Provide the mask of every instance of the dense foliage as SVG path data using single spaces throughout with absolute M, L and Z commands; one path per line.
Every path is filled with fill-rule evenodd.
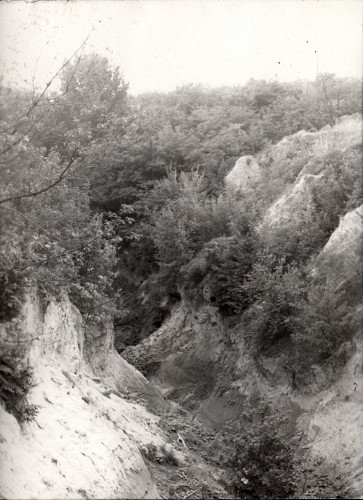
M 91 199 L 104 208 L 114 209 L 121 203 L 132 203 L 143 198 L 156 182 L 164 177 L 166 170 L 172 168 L 179 172 L 188 172 L 197 168 L 205 175 L 207 191 L 214 194 L 220 193 L 223 178 L 239 156 L 257 153 L 270 144 L 274 144 L 284 137 L 300 130 L 319 129 L 328 124 L 333 125 L 338 117 L 361 111 L 361 90 L 359 80 L 337 78 L 330 74 L 318 75 L 315 82 L 282 83 L 250 80 L 246 85 L 230 88 L 209 89 L 199 86 L 187 85 L 167 94 L 151 93 L 132 98 L 129 102 L 133 113 L 132 120 L 122 141 L 108 158 L 105 168 L 110 182 L 98 184 Z
M 2 238 L 1 257 L 2 318 L 10 317 L 17 312 L 17 295 L 28 280 L 35 282 L 44 294 L 54 298 L 65 289 L 87 319 L 97 322 L 112 311 L 113 285 L 117 245 L 121 238 L 116 233 L 118 214 L 95 214 L 90 210 L 89 185 L 89 167 L 98 164 L 103 155 L 124 133 L 126 88 L 116 70 L 109 70 L 107 60 L 98 56 L 79 57 L 74 61 L 68 61 L 60 74 L 61 84 L 60 91 L 29 95 L 6 88 L 1 88 L 1 100 L 3 105 L 0 165 L 3 182 L 0 201 Z
M 256 230 L 267 205 L 292 183 L 308 160 L 298 136 L 285 159 L 263 154 L 282 138 L 303 129 L 316 130 L 360 109 L 360 87 L 358 81 L 320 74 L 314 82 L 278 83 L 252 80 L 240 87 L 212 89 L 189 85 L 167 94 L 149 94 L 133 97 L 127 96 L 127 87 L 116 68 L 111 68 L 106 58 L 94 54 L 86 56 L 80 51 L 67 62 L 41 92 L 29 92 L 0 87 L 1 117 L 0 168 L 3 181 L 0 200 L 1 222 L 0 283 L 2 321 L 18 314 L 23 288 L 32 281 L 47 298 L 56 298 L 64 289 L 89 323 L 98 323 L 113 314 L 123 337 L 119 344 L 134 343 L 160 325 L 174 303 L 182 298 L 195 304 L 202 301 L 205 288 L 209 289 L 214 305 L 225 315 L 241 314 L 248 308 L 264 309 L 250 325 L 249 333 L 261 348 L 286 337 L 298 346 L 301 339 L 317 337 L 316 328 L 304 328 L 311 320 L 308 313 L 318 286 L 320 298 L 334 303 L 333 295 L 324 292 L 326 284 L 308 282 L 304 266 L 319 252 L 345 213 L 362 203 L 359 175 L 361 151 L 352 147 L 343 154 L 337 150 L 309 161 L 311 172 L 322 172 L 322 181 L 313 193 L 314 214 L 301 222 L 295 233 L 277 229 L 271 237 L 262 239 Z M 247 154 L 262 154 L 261 163 L 267 174 L 253 193 L 241 197 L 225 191 L 222 180 L 237 158 Z M 325 318 L 326 346 L 318 350 L 323 358 L 336 347 L 336 330 L 346 315 L 344 310 L 332 327 Z M 58 77 L 58 91 L 50 90 Z
M 235 444 L 234 451 L 227 463 L 233 471 L 233 494 L 244 500 L 259 498 L 290 498 L 296 489 L 293 460 L 294 454 L 294 448 L 282 434 L 281 429 L 282 423 L 278 417 L 270 417 L 257 426 L 253 426 L 246 431 L 241 431 L 235 435 Z

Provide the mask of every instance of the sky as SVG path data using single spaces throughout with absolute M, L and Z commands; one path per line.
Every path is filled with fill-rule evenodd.
M 216 87 L 226 85 L 242 85 L 251 78 L 284 81 L 315 78 L 317 72 L 327 72 L 346 77 L 362 77 L 362 0 L 112 0 L 25 1 L 14 0 L 0 3 L 0 73 L 5 83 L 20 86 L 31 86 L 33 80 L 41 88 L 91 32 L 86 49 L 107 56 L 113 65 L 119 66 L 132 94 L 155 91 L 165 92 L 190 83 Z

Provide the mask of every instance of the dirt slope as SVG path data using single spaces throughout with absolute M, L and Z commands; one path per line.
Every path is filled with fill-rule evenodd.
M 9 499 L 90 498 L 178 498 L 189 494 L 195 490 L 219 498 L 229 498 L 228 494 L 218 479 L 223 471 L 205 461 L 193 448 L 191 440 L 183 433 L 183 422 L 191 417 L 177 405 L 166 402 L 159 391 L 113 350 L 113 330 L 107 325 L 84 332 L 82 317 L 65 295 L 60 303 L 49 303 L 44 311 L 40 300 L 34 290 L 27 295 L 21 319 L 0 326 L 1 347 L 15 339 L 29 345 L 27 352 L 30 365 L 34 368 L 36 387 L 31 391 L 29 402 L 38 405 L 39 412 L 34 422 L 21 424 L 0 405 L 0 495 Z

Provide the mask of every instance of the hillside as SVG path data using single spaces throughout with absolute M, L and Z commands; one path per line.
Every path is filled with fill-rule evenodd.
M 285 185 L 283 193 L 267 209 L 258 226 L 259 237 L 264 244 L 280 251 L 282 243 L 276 239 L 282 230 L 283 248 L 288 248 L 290 238 L 292 251 L 301 259 L 300 270 L 304 265 L 314 278 L 307 288 L 316 302 L 315 293 L 327 294 L 323 307 L 337 307 L 341 312 L 346 300 L 352 306 L 349 330 L 350 334 L 343 335 L 342 328 L 347 328 L 347 310 L 336 315 L 341 325 L 335 335 L 341 336 L 324 361 L 315 355 L 321 341 L 308 332 L 300 345 L 300 334 L 296 334 L 300 319 L 302 303 L 296 312 L 291 308 L 281 322 L 296 321 L 285 334 L 270 340 L 254 340 L 253 336 L 273 319 L 268 314 L 281 314 L 273 304 L 267 306 L 266 292 L 258 292 L 261 299 L 238 314 L 226 315 L 220 305 L 226 298 L 222 280 L 229 279 L 229 268 L 225 266 L 229 247 L 234 237 L 217 238 L 205 246 L 183 270 L 184 279 L 179 286 L 181 300 L 171 308 L 170 315 L 157 331 L 137 345 L 123 350 L 122 355 L 142 372 L 167 398 L 179 403 L 200 421 L 218 431 L 227 427 L 234 428 L 242 422 L 248 427 L 262 419 L 264 414 L 289 415 L 288 429 L 300 436 L 295 451 L 296 457 L 306 452 L 322 463 L 337 467 L 354 490 L 361 491 L 360 445 L 361 441 L 361 396 L 354 389 L 353 383 L 362 384 L 362 334 L 360 326 L 359 262 L 363 236 L 361 215 L 362 207 L 349 211 L 334 222 L 336 229 L 327 237 L 322 233 L 306 265 L 305 260 L 305 238 L 317 231 L 316 222 L 321 215 L 314 190 L 323 190 L 331 174 L 326 148 L 309 153 L 310 163 L 321 164 L 320 170 L 314 174 L 295 172 L 295 178 Z M 233 174 L 226 177 L 227 186 L 230 190 L 234 181 L 236 191 L 246 189 L 256 195 L 264 187 L 263 174 L 251 186 L 248 168 L 255 176 L 257 163 L 246 157 L 238 160 Z M 362 122 L 355 116 L 344 118 L 336 127 L 344 133 L 335 143 L 337 154 L 357 145 Z M 297 280 L 299 271 L 293 267 L 284 275 L 288 278 L 282 285 L 282 292 L 288 295 L 290 286 L 307 286 L 287 280 Z M 262 265 L 249 278 L 269 280 L 273 277 Z M 325 142 L 334 141 L 337 135 L 334 127 L 323 131 Z M 293 240 L 306 226 L 311 230 L 306 237 L 303 232 L 299 242 L 292 246 Z M 316 308 L 313 321 L 326 321 L 321 310 Z M 282 140 L 292 152 L 296 136 Z M 279 152 L 279 170 L 283 159 L 287 169 L 290 159 Z M 303 344 L 310 359 L 304 360 L 299 351 Z M 292 288 L 287 300 L 297 300 L 297 292 Z M 234 304 L 243 299 L 231 292 L 230 300 Z M 238 293 L 242 293 L 231 277 L 230 287 Z M 272 294 L 279 292 L 263 283 L 263 287 Z M 281 170 L 275 172 L 272 164 L 270 178 L 281 174 Z M 280 150 L 279 144 L 264 155 Z M 237 246 L 231 249 L 244 252 L 246 248 Z M 234 264 L 231 272 L 239 272 L 238 264 Z M 319 131 L 310 135 L 319 140 Z M 310 321 L 309 314 L 302 321 Z M 306 342 L 313 344 L 307 350 Z M 274 300 L 284 300 L 279 295 Z M 336 300 L 331 294 L 338 293 Z
M 67 61 L 59 73 L 58 90 L 40 93 L 36 98 L 25 91 L 0 87 L 3 112 L 0 140 L 0 169 L 4 182 L 0 189 L 0 369 L 1 455 L 0 494 L 5 498 L 240 498 L 359 498 L 363 496 L 362 443 L 363 346 L 360 265 L 363 207 L 361 176 L 362 118 L 360 114 L 360 82 L 322 74 L 313 82 L 280 83 L 251 80 L 243 86 L 214 89 L 188 85 L 169 93 L 128 96 L 126 81 L 104 56 L 85 53 Z
M 41 498 L 59 497 L 64 498 L 93 498 L 101 496 L 136 498 L 156 498 L 156 489 L 140 453 L 141 446 L 152 442 L 159 446 L 165 441 L 156 427 L 156 418 L 139 405 L 128 402 L 125 395 L 130 391 L 141 390 L 148 393 L 148 383 L 122 359 L 118 358 L 118 370 L 113 372 L 112 377 L 97 377 L 84 359 L 85 342 L 81 315 L 65 298 L 60 304 L 50 304 L 42 317 L 39 300 L 34 293 L 29 294 L 24 309 L 23 322 L 16 327 L 27 347 L 27 354 L 32 367 L 34 367 L 37 385 L 31 396 L 31 403 L 39 406 L 39 414 L 32 424 L 21 427 L 13 416 L 1 409 L 1 453 L 2 459 L 1 482 L 1 494 L 7 498 L 26 498 L 29 494 Z M 2 329 L 2 341 L 12 340 L 11 324 Z M 157 394 L 154 389 L 153 403 L 157 405 Z M 112 346 L 105 357 L 112 356 Z M 110 342 L 103 338 L 105 345 Z

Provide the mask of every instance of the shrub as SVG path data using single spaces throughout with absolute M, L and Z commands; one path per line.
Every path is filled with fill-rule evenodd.
M 241 434 L 234 435 L 235 449 L 227 461 L 227 465 L 231 470 L 234 478 L 232 484 L 233 493 L 243 500 L 248 500 L 258 498 L 287 498 L 292 494 L 295 488 L 293 473 L 293 463 L 294 449 L 286 440 L 283 435 L 279 419 L 275 417 L 268 417 L 264 423 L 252 426 L 248 431 L 243 430 Z
M 321 164 L 320 169 L 323 169 L 323 175 L 321 180 L 317 186 L 312 186 L 312 194 L 316 212 L 316 222 L 313 224 L 322 236 L 322 245 L 324 245 L 334 230 L 338 227 L 340 217 L 345 215 L 348 211 L 356 208 L 361 205 L 363 201 L 363 197 L 361 173 L 361 165 L 362 159 L 361 148 L 352 147 L 343 152 L 339 150 L 333 150 L 315 164 Z
M 334 279 L 328 279 L 324 282 L 312 281 L 306 286 L 306 298 L 298 304 L 292 321 L 293 325 L 292 339 L 294 347 L 294 356 L 293 363 L 298 374 L 304 374 L 314 364 L 321 363 L 329 359 L 338 349 L 341 344 L 350 339 L 359 326 L 359 321 L 353 304 L 347 304 L 352 298 L 343 290 L 338 290 Z
M 293 356 L 289 358 L 288 365 L 297 375 L 306 374 L 314 364 L 321 364 L 329 360 L 338 350 L 342 343 L 348 341 L 359 327 L 359 320 L 356 305 L 358 301 L 358 281 L 355 277 L 338 286 L 337 280 L 330 277 L 322 279 L 314 278 L 292 264 L 288 264 L 272 255 L 264 256 L 260 255 L 259 259 L 247 276 L 242 286 L 255 313 L 250 315 L 246 328 L 253 341 L 254 346 L 257 352 L 274 345 L 279 339 L 287 339 L 292 342 Z
M 249 271 L 251 270 L 254 259 L 255 241 L 253 237 L 249 235 L 239 238 L 235 237 L 230 239 L 225 247 L 218 247 L 210 245 L 208 248 L 209 253 L 208 258 L 210 262 L 211 276 L 211 280 L 216 301 L 216 305 L 220 308 L 221 312 L 228 314 L 237 314 L 246 308 L 248 304 L 248 297 L 242 285 Z
M 33 421 L 38 411 L 38 406 L 28 403 L 27 397 L 31 389 L 36 385 L 34 379 L 32 368 L 26 365 L 21 351 L 19 347 L 9 348 L 1 346 L 0 353 L 0 377 L 1 381 L 0 392 L 0 398 L 5 404 L 6 410 L 15 416 L 19 422 Z
M 261 403 L 246 412 L 244 421 L 235 423 L 227 428 L 228 432 L 221 436 L 223 455 L 218 454 L 222 459 L 222 466 L 228 470 L 229 485 L 232 495 L 244 500 L 250 500 L 258 498 L 353 498 L 352 492 L 339 468 L 339 464 L 327 464 L 324 460 L 311 456 L 300 444 L 299 434 L 293 421 L 265 403 Z M 258 416 L 262 419 L 261 423 L 252 423 L 252 416 Z
M 293 265 L 286 265 L 283 259 L 278 260 L 274 255 L 261 255 L 246 279 L 243 288 L 251 304 L 260 305 L 259 314 L 256 314 L 248 326 L 249 331 L 259 349 L 267 347 L 279 339 L 289 337 L 294 332 L 292 319 L 296 314 L 305 292 L 305 283 L 301 271 Z
M 182 268 L 181 273 L 183 277 L 183 285 L 189 299 L 195 300 L 200 295 L 202 282 L 207 275 L 215 298 L 214 304 L 219 307 L 220 311 L 225 314 L 236 314 L 244 310 L 248 303 L 248 298 L 242 286 L 245 278 L 251 269 L 254 261 L 258 245 L 258 238 L 248 217 L 235 211 L 236 206 L 231 206 L 229 230 L 234 236 L 222 236 L 211 240 L 205 244 L 203 248 L 195 258 Z
M 152 214 L 149 226 L 144 224 L 144 233 L 150 235 L 155 250 L 156 258 L 159 268 L 159 275 L 157 279 L 160 290 L 164 288 L 169 296 L 178 296 L 177 290 L 182 281 L 182 275 L 190 272 L 186 269 L 180 272 L 183 266 L 188 266 L 192 259 L 202 250 L 204 245 L 213 239 L 230 234 L 231 230 L 229 226 L 234 200 L 226 195 L 222 195 L 217 199 L 208 200 L 204 191 L 204 178 L 195 172 L 189 175 L 183 173 L 176 182 L 179 190 L 171 200 L 165 200 L 163 207 Z
M 306 212 L 301 214 L 300 220 L 297 226 L 294 230 L 284 227 L 277 227 L 272 229 L 274 230 L 266 233 L 264 239 L 264 243 L 267 253 L 275 255 L 277 258 L 285 260 L 287 264 L 305 264 L 311 256 L 317 254 L 323 247 L 328 239 L 326 233 L 322 230 L 318 216 L 313 213 Z
M 181 276 L 182 286 L 186 299 L 192 302 L 196 307 L 201 301 L 202 295 L 203 281 L 210 269 L 207 260 L 204 249 L 198 255 L 187 264 L 181 268 L 180 272 Z

